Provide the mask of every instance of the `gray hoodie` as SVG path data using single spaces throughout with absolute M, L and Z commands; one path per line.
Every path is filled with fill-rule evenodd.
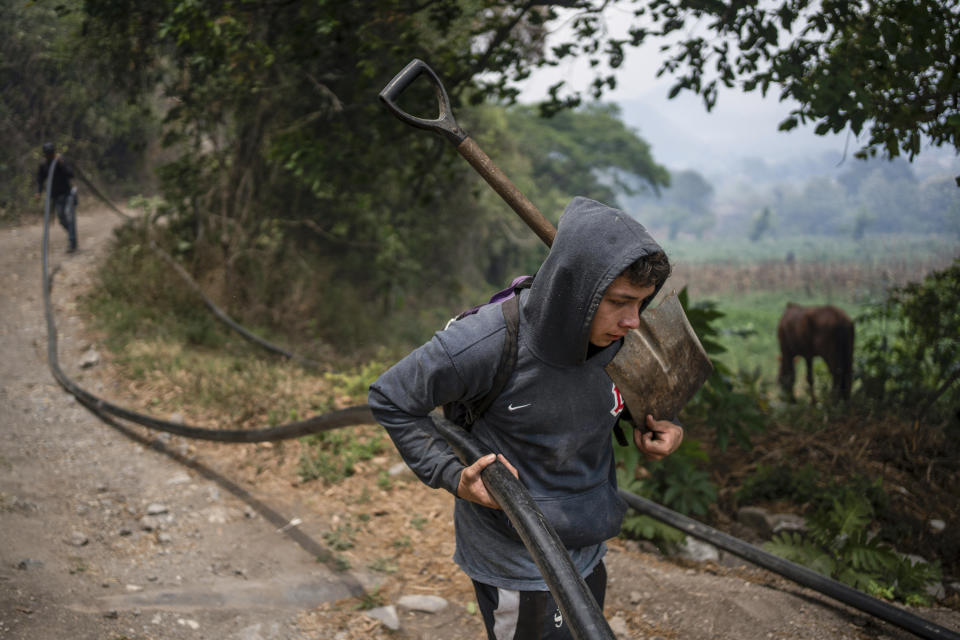
M 564 211 L 552 249 L 538 272 L 529 291 L 522 291 L 517 365 L 504 390 L 472 428 L 472 433 L 493 452 L 504 454 L 564 542 L 581 574 L 587 576 L 606 552 L 602 541 L 617 534 L 626 508 L 617 495 L 611 431 L 623 406 L 614 384 L 603 368 L 618 352 L 620 341 L 588 354 L 590 324 L 606 288 L 632 261 L 660 249 L 643 226 L 622 212 L 586 198 L 575 198 Z M 498 306 L 492 305 L 454 323 L 392 367 L 371 386 L 369 400 L 374 416 L 387 430 L 408 466 L 429 486 L 442 487 L 455 494 L 463 466 L 433 428 L 428 412 L 449 401 L 480 398 L 490 389 L 505 335 L 503 316 Z M 500 588 L 541 591 L 547 587 L 504 512 L 457 498 L 454 509 L 457 547 L 454 559 L 471 578 Z

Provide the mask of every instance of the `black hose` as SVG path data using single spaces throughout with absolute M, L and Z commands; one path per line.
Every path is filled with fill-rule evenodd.
M 488 490 L 497 501 L 510 520 L 540 571 L 576 640 L 615 640 L 615 636 L 606 621 L 600 608 L 582 577 L 574 566 L 568 553 L 556 533 L 526 489 L 502 463 L 495 462 L 484 469 L 481 476 Z M 431 416 L 439 434 L 447 441 L 464 464 L 470 465 L 487 453 L 476 439 L 463 429 L 434 412 Z
M 85 390 L 63 372 L 58 360 L 58 336 L 51 300 L 52 281 L 49 272 L 49 231 L 52 196 L 52 177 L 58 161 L 55 157 L 50 166 L 47 183 L 42 242 L 42 287 L 48 338 L 47 343 L 48 366 L 57 382 L 85 406 L 141 425 L 156 430 L 195 439 L 224 442 L 247 443 L 284 440 L 334 429 L 345 426 L 375 423 L 368 405 L 360 405 L 273 427 L 254 429 L 214 429 L 191 426 L 163 420 L 115 405 Z
M 784 559 L 630 492 L 620 489 L 619 494 L 635 510 L 672 526 L 688 534 L 714 545 L 748 561 L 785 577 L 797 583 L 810 588 L 924 638 L 943 640 L 960 640 L 959 634 L 875 598 L 807 568 Z

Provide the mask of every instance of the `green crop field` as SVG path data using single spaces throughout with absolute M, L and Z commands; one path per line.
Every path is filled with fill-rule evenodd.
M 762 381 L 772 392 L 779 365 L 779 350 L 775 328 L 787 302 L 808 305 L 832 304 L 843 309 L 855 320 L 870 305 L 882 301 L 890 287 L 920 280 L 932 270 L 945 268 L 960 254 L 960 240 L 936 236 L 868 236 L 860 241 L 826 237 L 806 237 L 772 240 L 756 243 L 722 240 L 665 242 L 664 246 L 674 264 L 674 272 L 665 290 L 677 290 L 687 286 L 691 304 L 712 300 L 725 315 L 714 324 L 721 332 L 720 341 L 728 351 L 719 358 L 734 371 L 760 371 Z M 814 370 L 818 383 L 828 384 L 825 365 L 818 360 Z M 796 393 L 804 392 L 805 367 L 798 365 Z M 858 323 L 857 339 L 880 329 Z M 786 260 L 787 252 L 793 252 L 793 261 Z

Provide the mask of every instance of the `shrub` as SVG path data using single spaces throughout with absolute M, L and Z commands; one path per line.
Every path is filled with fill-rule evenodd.
M 698 464 L 707 463 L 707 455 L 697 440 L 685 439 L 678 450 L 661 461 L 644 462 L 641 453 L 631 441 L 625 448 L 614 442 L 618 465 L 617 474 L 619 486 L 626 490 L 664 505 L 683 514 L 705 516 L 709 508 L 716 500 L 716 490 L 707 473 L 697 468 Z M 636 513 L 630 510 L 624 520 L 623 531 L 628 537 L 647 539 L 662 547 L 681 542 L 685 538 L 682 532 L 649 516 Z
M 765 422 L 759 401 L 759 393 L 756 389 L 760 376 L 760 371 L 734 373 L 715 357 L 727 351 L 716 339 L 718 332 L 713 323 L 724 315 L 713 301 L 704 301 L 694 304 L 689 303 L 686 287 L 677 294 L 693 329 L 711 360 L 714 370 L 703 386 L 684 409 L 683 415 L 710 425 L 716 432 L 716 444 L 723 451 L 732 439 L 745 449 L 751 448 L 749 433 L 762 431 L 765 427 Z
M 828 508 L 819 508 L 807 521 L 808 532 L 783 532 L 763 546 L 769 551 L 877 597 L 900 600 L 912 605 L 930 605 L 930 599 L 925 590 L 926 586 L 939 580 L 941 576 L 939 565 L 913 560 L 881 542 L 870 528 L 875 514 L 870 498 L 851 491 L 845 493 L 842 498 L 835 498 Z
M 863 340 L 858 352 L 856 377 L 861 381 L 859 394 L 869 402 L 881 408 L 908 411 L 916 421 L 928 416 L 939 422 L 957 419 L 950 413 L 960 402 L 960 341 L 956 340 L 960 332 L 960 257 L 947 269 L 932 272 L 923 281 L 892 289 L 885 300 L 869 309 L 857 319 L 858 324 L 874 323 L 880 326 L 879 331 Z

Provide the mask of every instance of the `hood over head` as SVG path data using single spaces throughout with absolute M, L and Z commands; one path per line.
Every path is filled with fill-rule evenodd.
M 557 234 L 548 256 L 537 273 L 523 308 L 524 319 L 529 331 L 529 345 L 538 357 L 551 364 L 562 366 L 578 365 L 586 360 L 590 327 L 595 313 L 606 289 L 626 268 L 640 257 L 662 250 L 642 225 L 624 212 L 587 198 L 577 197 L 568 204 L 559 222 Z M 659 286 L 650 299 L 658 293 Z

